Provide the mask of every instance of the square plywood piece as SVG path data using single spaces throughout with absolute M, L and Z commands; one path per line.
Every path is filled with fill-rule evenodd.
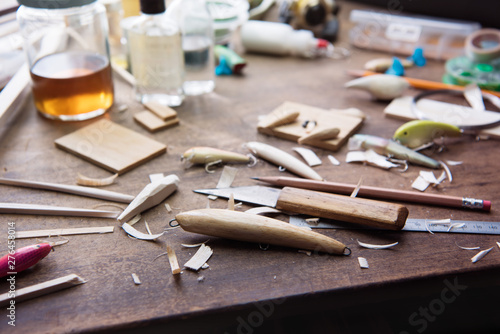
M 105 119 L 101 119 L 81 129 L 57 139 L 56 138 L 55 145 L 60 148 L 78 156 L 112 172 L 121 174 L 126 172 L 149 160 L 166 152 L 166 145 L 158 142 L 122 126 Z
M 318 127 L 327 128 L 332 128 L 336 127 L 341 130 L 337 138 L 323 141 L 318 140 L 307 144 L 308 145 L 333 151 L 337 151 L 348 139 L 362 125 L 363 119 L 359 117 L 343 114 L 335 110 L 327 110 L 293 102 L 286 101 L 272 112 L 278 112 L 281 110 L 299 111 L 299 115 L 294 122 L 272 128 L 258 127 L 258 132 L 292 141 L 297 142 L 299 138 L 308 133 L 302 125 L 307 121 L 315 121 Z

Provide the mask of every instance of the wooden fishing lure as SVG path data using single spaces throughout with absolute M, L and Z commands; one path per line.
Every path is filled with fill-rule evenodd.
M 204 164 L 207 172 L 212 172 L 207 168 L 214 164 L 223 163 L 251 163 L 251 157 L 246 155 L 241 154 L 215 148 L 198 146 L 188 149 L 181 157 L 181 161 L 186 164 L 186 168 L 196 164 Z
M 301 249 L 341 255 L 350 255 L 350 250 L 344 244 L 336 240 L 316 232 L 292 225 L 279 220 L 254 214 L 236 211 L 220 209 L 201 209 L 181 213 L 175 216 L 175 220 L 185 231 L 213 236 L 242 241 L 276 245 Z
M 277 165 L 285 168 L 291 172 L 296 174 L 305 178 L 317 180 L 323 180 L 323 178 L 310 167 L 290 154 L 270 145 L 258 142 L 249 142 L 245 145 L 249 150 L 249 151 L 258 156 Z
M 416 148 L 431 143 L 434 139 L 442 137 L 460 137 L 462 134 L 462 130 L 456 126 L 450 124 L 428 120 L 414 120 L 406 123 L 399 127 L 395 132 L 393 139 L 410 148 Z
M 397 159 L 406 160 L 411 163 L 431 168 L 438 169 L 442 167 L 440 162 L 400 144 L 394 140 L 390 140 L 380 137 L 361 134 L 356 134 L 349 139 L 349 150 L 356 150 L 362 148 L 366 150 L 371 149 L 377 153 L 382 155 L 391 156 Z
M 11 254 L 9 253 L 0 258 L 0 278 L 8 275 L 9 272 L 18 273 L 23 271 L 29 268 L 37 263 L 42 259 L 48 255 L 52 248 L 52 245 L 49 243 L 42 243 L 28 246 L 18 249 Z
M 409 83 L 403 78 L 395 75 L 381 74 L 373 75 L 359 78 L 349 81 L 343 87 L 364 90 L 368 92 L 377 99 L 382 100 L 390 100 L 402 96 L 405 90 L 409 87 Z

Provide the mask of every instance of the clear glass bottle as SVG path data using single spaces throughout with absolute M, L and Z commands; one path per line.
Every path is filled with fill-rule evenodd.
M 20 6 L 17 13 L 17 17 L 24 40 L 24 45 L 32 80 L 32 88 L 35 105 L 38 111 L 47 118 L 69 121 L 83 120 L 102 115 L 113 103 L 114 94 L 109 52 L 108 29 L 105 8 L 95 0 L 80 0 L 70 1 L 48 0 L 18 0 Z
M 182 33 L 182 47 L 184 52 L 185 72 L 184 91 L 186 95 L 199 95 L 213 91 L 215 84 L 214 59 L 214 41 L 213 20 L 207 6 L 206 0 L 182 0 L 180 17 L 179 21 Z
M 184 77 L 184 59 L 182 49 L 180 30 L 175 22 L 166 17 L 164 0 L 141 0 L 141 15 L 134 20 L 127 28 L 127 45 L 129 53 L 131 71 L 136 80 L 135 93 L 137 99 L 143 103 L 154 101 L 164 105 L 173 107 L 181 105 L 184 99 L 183 85 Z

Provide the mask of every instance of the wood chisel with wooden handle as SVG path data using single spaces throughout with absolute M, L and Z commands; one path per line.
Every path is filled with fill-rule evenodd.
M 233 195 L 235 200 L 272 207 L 280 210 L 309 215 L 315 217 L 327 218 L 346 222 L 360 224 L 381 229 L 402 230 L 408 216 L 408 209 L 404 206 L 397 204 L 362 198 L 355 198 L 347 196 L 288 187 L 281 189 L 259 186 L 249 186 L 247 187 L 236 187 L 196 190 L 194 192 L 228 198 Z
M 190 232 L 225 238 L 235 240 L 275 245 L 315 251 L 325 253 L 343 255 L 350 255 L 351 251 L 342 243 L 336 240 L 316 232 L 275 219 L 254 214 L 223 209 L 201 209 L 184 212 L 176 215 L 175 220 L 185 230 Z

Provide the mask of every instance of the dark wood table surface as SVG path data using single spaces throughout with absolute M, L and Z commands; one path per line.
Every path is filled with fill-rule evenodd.
M 346 333 L 357 332 L 412 333 L 454 331 L 476 332 L 500 328 L 498 317 L 500 250 L 496 244 L 500 236 L 450 233 L 331 230 L 319 231 L 346 244 L 352 251 L 352 256 L 306 255 L 296 250 L 273 246 L 264 251 L 256 244 L 211 238 L 208 244 L 214 251 L 207 269 L 196 272 L 184 269 L 181 275 L 172 276 L 166 256 L 154 259 L 170 245 L 176 252 L 182 266 L 196 251 L 180 244 L 206 241 L 208 237 L 174 229 L 154 242 L 136 240 L 127 236 L 116 220 L 108 219 L 2 214 L 0 251 L 7 253 L 7 223 L 14 222 L 17 231 L 54 228 L 116 226 L 113 234 L 68 236 L 69 243 L 58 247 L 36 266 L 16 276 L 16 289 L 74 273 L 87 281 L 83 285 L 16 304 L 16 327 L 9 327 L 6 308 L 1 311 L 0 332 L 43 333 L 114 331 L 133 332 L 139 329 L 165 333 Z M 193 189 L 216 187 L 222 168 L 209 175 L 200 165 L 184 169 L 179 156 L 192 146 L 206 146 L 246 153 L 242 145 L 249 141 L 260 141 L 291 152 L 296 143 L 260 134 L 256 130 L 259 115 L 268 113 L 287 100 L 327 109 L 359 108 L 368 115 L 359 132 L 390 138 L 403 121 L 383 117 L 383 110 L 388 103 L 372 100 L 366 92 L 343 89 L 344 83 L 351 79 L 344 71 L 361 68 L 366 61 L 386 54 L 351 48 L 348 41 L 350 9 L 369 7 L 342 2 L 340 36 L 336 45 L 350 48 L 353 55 L 345 60 L 311 59 L 244 54 L 248 63 L 243 76 L 217 76 L 215 92 L 203 96 L 186 98 L 181 107 L 176 108 L 180 121 L 179 126 L 151 134 L 134 122 L 132 115 L 143 107 L 133 99 L 131 86 L 115 77 L 116 104 L 104 117 L 168 145 L 166 153 L 118 177 L 117 182 L 105 189 L 136 195 L 149 181 L 149 175 L 155 173 L 176 174 L 180 179 L 178 190 L 165 201 L 174 209 L 169 214 L 162 204 L 143 213 L 153 233 L 161 233 L 175 215 L 184 211 L 207 207 L 206 196 L 193 193 Z M 54 140 L 96 120 L 63 123 L 47 120 L 36 113 L 31 95 L 18 117 L 3 130 L 0 145 L 0 167 L 2 177 L 74 184 L 78 173 L 96 177 L 110 176 L 109 172 L 55 147 Z M 462 161 L 462 165 L 452 166 L 453 179 L 425 192 L 487 199 L 493 202 L 491 213 L 407 203 L 410 218 L 500 221 L 498 141 L 467 137 L 448 141 L 445 150 L 434 155 L 437 159 Z M 336 152 L 314 149 L 324 164 L 314 169 L 327 180 L 356 184 L 362 178 L 364 184 L 411 191 L 411 183 L 424 168 L 412 165 L 405 173 L 345 162 L 347 150 L 345 146 Z M 1 185 L 0 201 L 92 208 L 110 202 L 60 193 Z M 293 176 L 260 159 L 255 167 L 240 166 L 234 185 L 254 185 L 253 176 Z M 439 81 L 444 71 L 443 62 L 430 60 L 425 67 L 406 70 L 409 76 Z M 479 262 L 471 263 L 471 258 L 477 251 L 463 250 L 456 245 L 495 248 Z M 380 244 L 400 242 L 391 250 L 362 249 L 357 240 Z M 227 208 L 226 200 L 210 201 L 212 208 Z M 36 243 L 34 239 L 18 239 L 16 246 L 20 247 Z M 357 257 L 366 257 L 370 269 L 359 268 Z M 334 167 L 328 160 L 329 153 L 342 163 Z M 142 285 L 134 285 L 131 273 L 137 273 Z M 10 288 L 3 279 L 0 285 L 2 294 Z M 145 233 L 144 222 L 134 226 Z M 129 106 L 125 112 L 117 109 L 124 104 Z M 417 94 L 417 90 L 410 89 L 408 94 Z

